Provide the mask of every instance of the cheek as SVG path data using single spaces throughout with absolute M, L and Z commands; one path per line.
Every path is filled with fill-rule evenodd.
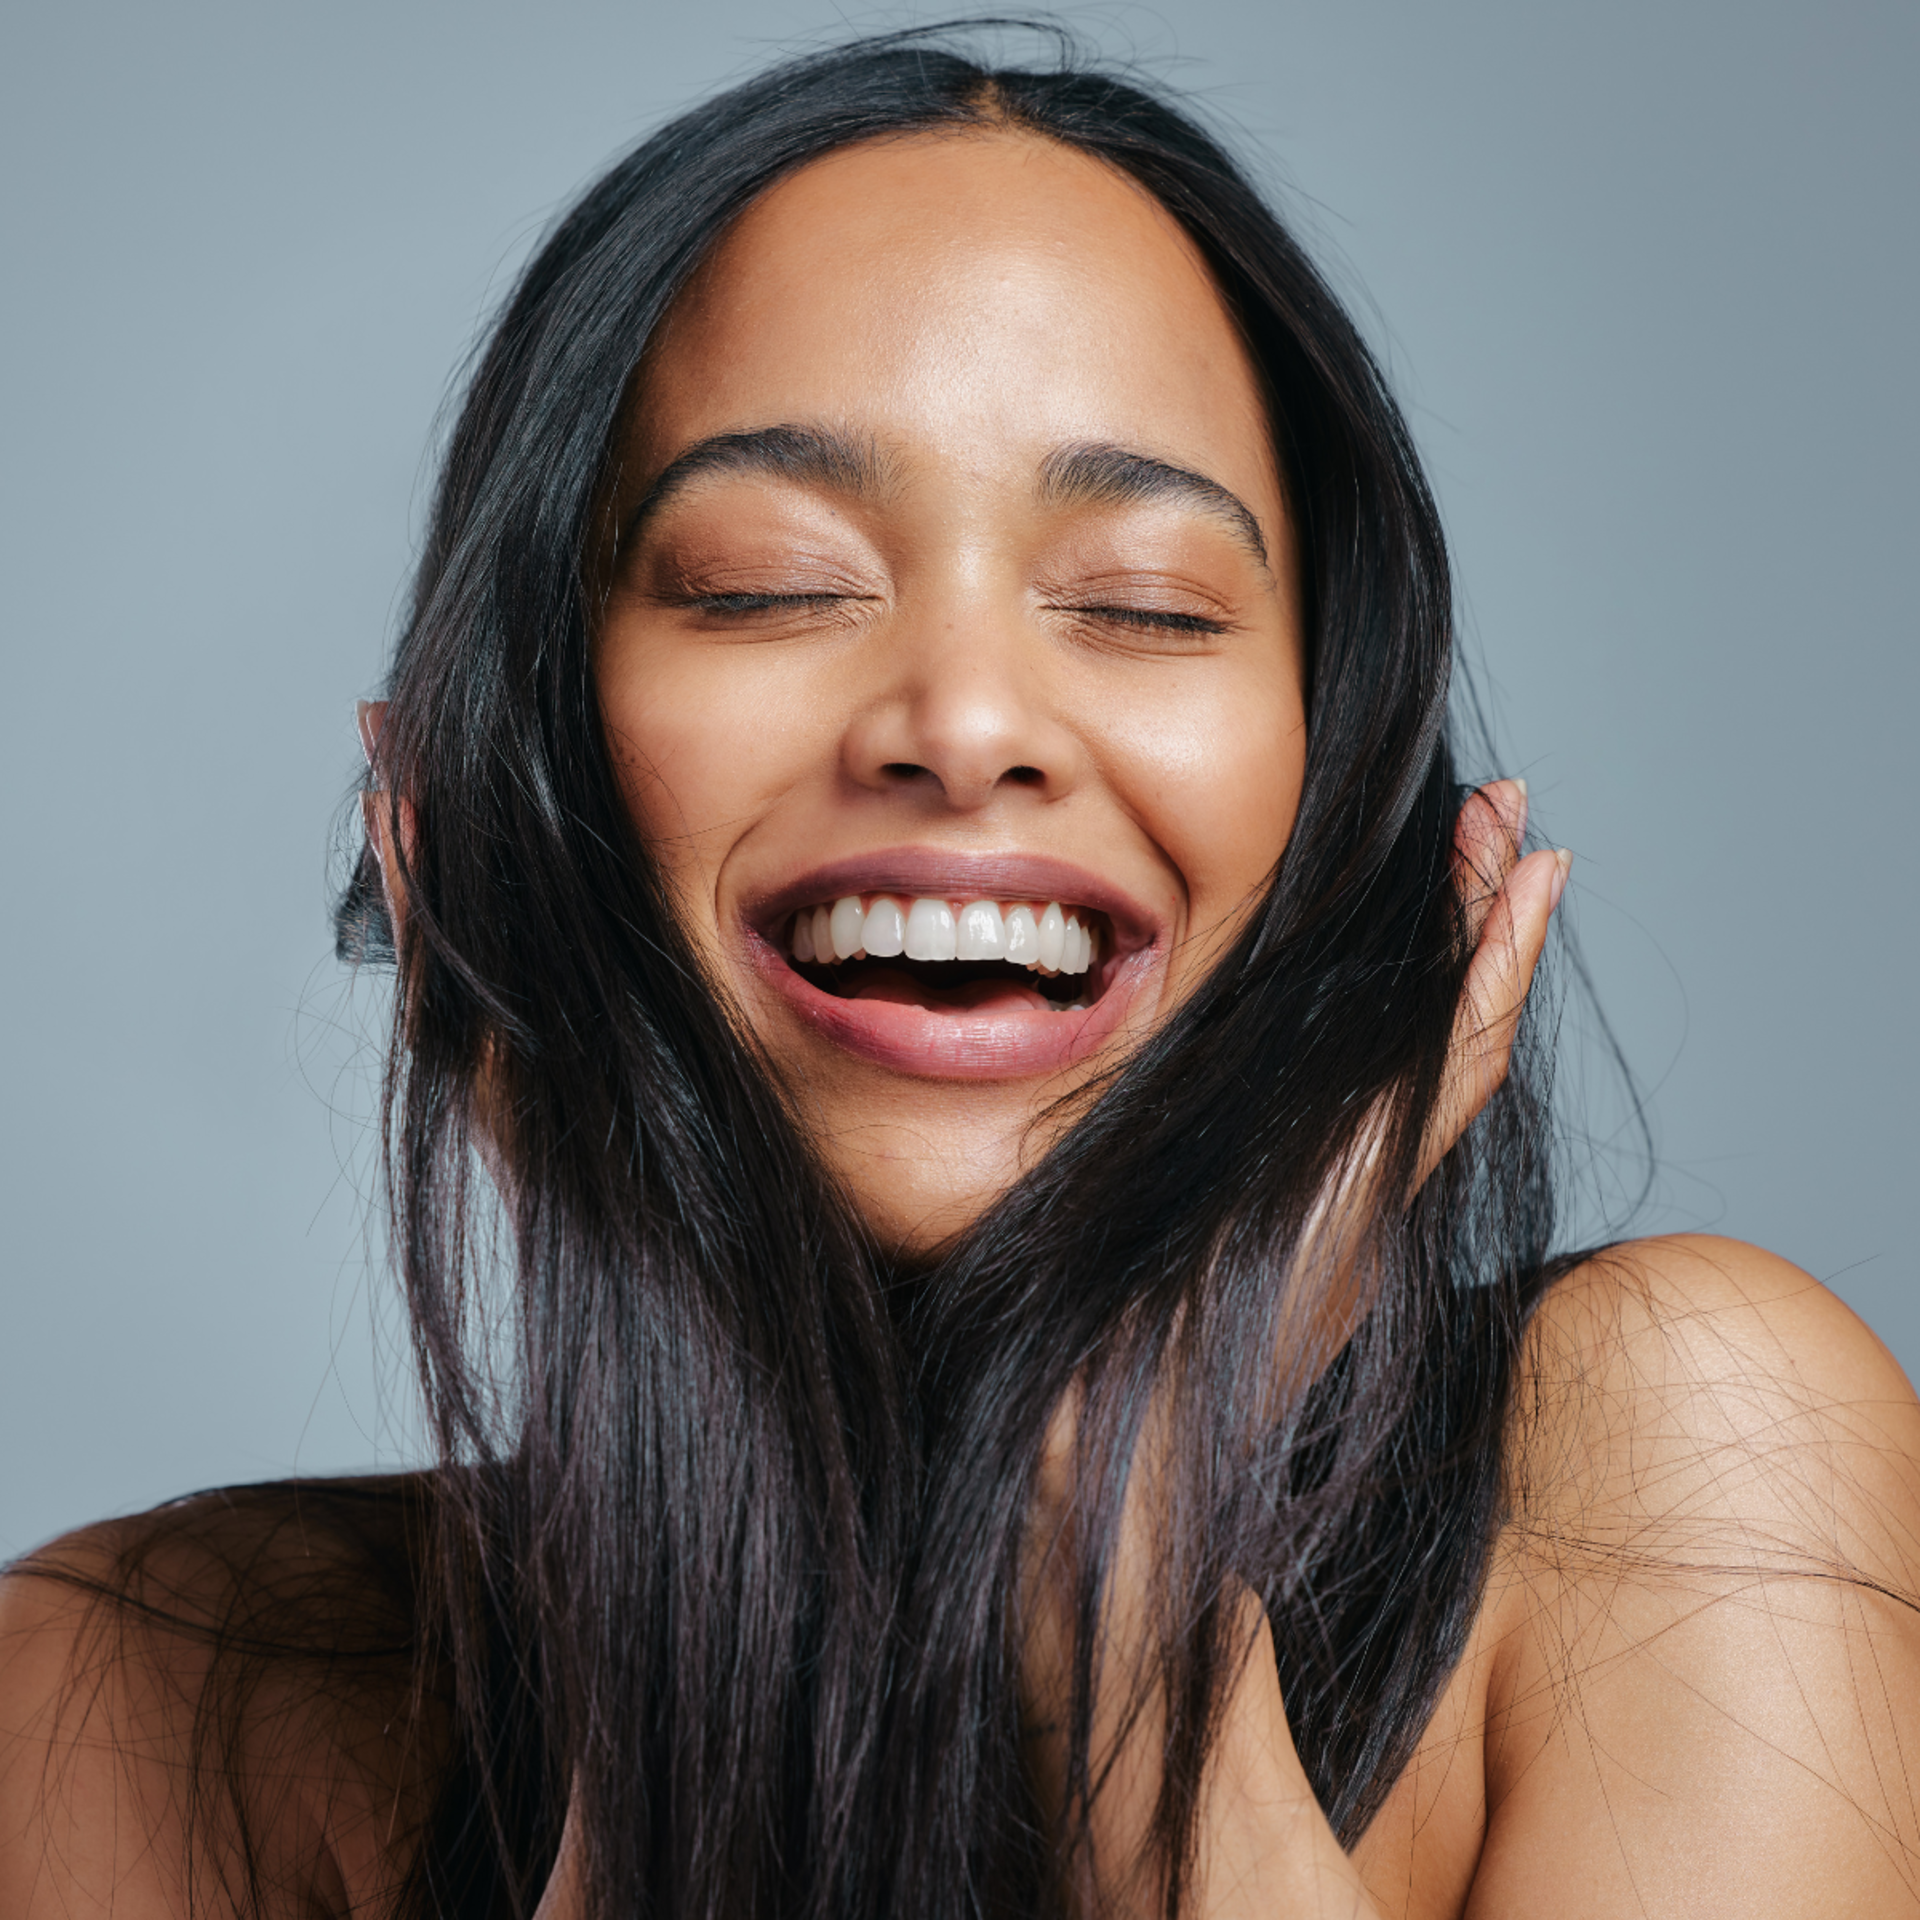
M 1251 905 L 1284 851 L 1296 817 L 1305 764 L 1306 732 L 1302 705 L 1292 688 L 1226 675 L 1201 698 L 1165 702 L 1121 738 L 1134 774 L 1129 780 L 1142 825 L 1182 875 L 1194 930 L 1230 918 Z
M 717 873 L 729 850 L 819 756 L 818 719 L 812 703 L 773 664 L 771 650 L 680 648 L 610 635 L 596 668 L 596 682 L 610 751 L 634 824 L 666 869 L 684 881 Z

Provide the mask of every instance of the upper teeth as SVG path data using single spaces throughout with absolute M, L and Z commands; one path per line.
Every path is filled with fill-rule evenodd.
M 957 905 L 943 898 L 920 897 L 906 903 L 884 894 L 865 898 L 850 896 L 795 913 L 791 939 L 792 956 L 803 962 L 901 956 L 917 961 L 1002 960 L 1048 973 L 1082 974 L 1093 963 L 1093 931 L 1054 901 L 1043 906 L 978 899 Z

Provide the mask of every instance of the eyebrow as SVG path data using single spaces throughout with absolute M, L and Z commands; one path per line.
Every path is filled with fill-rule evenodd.
M 889 477 L 886 464 L 874 443 L 827 428 L 782 424 L 759 429 L 722 433 L 694 443 L 673 459 L 652 482 L 620 528 L 619 543 L 623 548 L 648 518 L 695 480 L 715 474 L 760 473 L 827 488 L 865 500 L 884 492 Z
M 1267 546 L 1256 516 L 1238 496 L 1208 476 L 1117 445 L 1093 443 L 1060 449 L 1048 457 L 1042 468 L 1041 497 L 1046 504 L 1124 504 L 1139 501 L 1168 501 L 1188 505 L 1226 523 L 1263 567 L 1271 567 Z
M 670 499 L 700 478 L 718 474 L 763 473 L 869 500 L 884 492 L 891 476 L 875 442 L 827 428 L 793 423 L 713 435 L 683 450 L 655 478 L 620 528 L 619 545 L 625 547 L 645 521 Z M 1270 567 L 1269 553 L 1257 517 L 1235 493 L 1204 475 L 1114 443 L 1088 443 L 1057 449 L 1042 464 L 1039 494 L 1044 505 L 1121 504 L 1143 501 L 1169 501 L 1189 505 L 1225 523 L 1263 567 Z

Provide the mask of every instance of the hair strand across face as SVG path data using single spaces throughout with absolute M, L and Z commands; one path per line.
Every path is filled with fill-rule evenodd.
M 1044 1907 L 1088 1831 L 1100 1689 L 1133 1685 L 1163 1704 L 1162 1767 L 1149 1840 L 1169 1910 L 1179 1903 L 1211 1732 L 1237 1657 L 1230 1596 L 1248 1586 L 1265 1602 L 1298 1749 L 1339 1833 L 1356 1836 L 1408 1757 L 1472 1620 L 1497 1509 L 1501 1428 L 1519 1333 L 1544 1281 L 1551 1215 L 1540 1065 L 1523 1042 L 1505 1086 L 1408 1207 L 1377 1204 L 1336 1267 L 1314 1254 L 1316 1201 L 1364 1153 L 1377 1196 L 1410 1192 L 1468 958 L 1449 862 L 1460 796 L 1446 739 L 1452 597 L 1436 511 L 1380 371 L 1309 259 L 1210 136 L 1156 93 L 1063 56 L 1047 71 L 987 67 L 943 28 L 868 40 L 780 67 L 664 127 L 588 190 L 527 267 L 478 363 L 450 445 L 391 686 L 382 766 L 415 811 L 387 1118 L 394 1227 L 443 1466 L 437 1563 L 465 1748 L 420 1880 L 490 1914 L 535 1889 L 573 1795 L 601 1914 L 992 1916 Z M 1304 579 L 1310 653 L 1308 770 L 1295 832 L 1258 913 L 1200 987 L 1104 1085 L 1042 1162 L 953 1246 L 909 1267 L 875 1250 L 708 980 L 621 800 L 592 687 L 587 578 L 617 425 L 639 353 L 695 267 L 767 187 L 852 142 L 987 124 L 1009 126 L 1094 156 L 1151 192 L 1204 254 L 1264 382 Z M 1077 1637 L 1065 1836 L 1048 1836 L 1024 1758 L 1017 1646 L 1035 1474 L 1067 1396 L 1078 1395 Z M 1092 1651 L 1150 1408 L 1167 1489 L 1148 1665 L 1102 1677 Z M 512 1380 L 498 1394 L 472 1333 L 498 1233 L 513 1275 Z M 341 901 L 342 952 L 390 947 L 370 854 Z

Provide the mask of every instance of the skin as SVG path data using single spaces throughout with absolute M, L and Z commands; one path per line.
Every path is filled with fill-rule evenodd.
M 906 1248 L 933 1246 L 988 1206 L 1050 1138 L 1050 1111 L 1166 1017 L 1245 918 L 1291 833 L 1304 761 L 1302 641 L 1292 532 L 1255 375 L 1201 260 L 1159 206 L 1101 164 L 1022 134 L 991 132 L 870 144 L 816 162 L 765 196 L 717 249 L 651 345 L 635 387 L 595 568 L 597 686 L 629 805 L 668 873 L 701 958 L 782 1077 L 875 1232 Z M 1531 1330 L 1510 1518 L 1471 1640 L 1410 1765 L 1353 1853 L 1338 1846 L 1298 1765 L 1257 1606 L 1203 1813 L 1196 1912 L 1205 1916 L 1910 1913 L 1920 1849 L 1906 1757 L 1920 1750 L 1920 1637 L 1904 1604 L 1920 1534 L 1920 1408 L 1895 1364 L 1838 1301 L 1794 1268 L 1736 1243 L 1686 1239 L 1622 1248 L 1556 1287 Z M 892 871 L 965 880 L 1078 872 L 1122 903 L 1129 944 L 1108 1012 L 1045 1062 L 990 1046 L 904 1053 L 849 1043 L 777 982 L 767 936 L 814 877 Z M 149 1792 L 122 1765 L 139 1703 L 84 1738 L 60 1719 L 80 1656 L 70 1607 L 44 1582 L 0 1585 L 0 1913 L 142 1919 L 176 1910 L 163 1732 Z M 1428 1156 L 1441 1153 L 1496 1087 L 1567 862 L 1545 852 L 1516 860 L 1525 790 L 1497 782 L 1462 811 L 1457 878 L 1481 932 Z M 395 1863 L 364 1839 L 403 1788 L 345 1767 L 316 1728 L 309 1809 L 289 1851 L 314 1856 L 302 1912 L 373 1912 Z M 1254 530 L 1193 489 L 1128 501 L 1047 487 L 1063 448 L 1121 447 L 1204 478 L 1243 505 Z M 780 426 L 837 437 L 843 458 L 799 472 L 713 465 L 655 496 L 660 477 L 711 439 Z M 1150 1752 L 1116 1734 L 1095 1837 L 1120 1858 L 1155 1787 Z M 1141 1474 L 1108 1653 L 1125 1661 L 1129 1594 L 1151 1580 L 1151 1474 Z M 1071 1641 L 1044 1606 L 1023 1673 L 1039 1725 Z M 573 1920 L 581 1905 L 566 1846 L 537 1920 Z M 1108 1912 L 1147 1912 L 1152 1893 L 1120 1876 L 1093 1890 Z M 65 1770 L 56 1847 L 43 1794 L 49 1751 Z M 1043 1532 L 1071 1494 L 1042 1482 Z M 385 847 L 397 836 L 381 800 L 368 823 Z
M 1107 1048 L 1043 1073 L 934 1078 L 853 1054 L 771 991 L 746 946 L 757 903 L 817 865 L 911 850 L 940 859 L 1045 857 L 1070 863 L 1122 889 L 1150 919 L 1153 941 L 1114 1047 L 1125 1047 L 1187 990 L 1257 899 L 1292 828 L 1305 759 L 1301 628 L 1291 534 L 1254 373 L 1197 253 L 1157 204 L 1090 160 L 1034 140 L 978 138 L 884 143 L 827 157 L 772 192 L 742 219 L 677 307 L 647 356 L 615 510 L 622 521 L 668 462 L 709 437 L 795 422 L 873 448 L 878 474 L 863 488 L 742 471 L 704 476 L 674 492 L 619 553 L 597 646 L 602 707 L 634 815 L 675 876 L 686 921 L 784 1075 L 808 1100 L 822 1148 L 887 1237 L 923 1246 L 976 1216 L 1047 1140 L 1032 1125 L 1048 1101 L 1086 1082 Z M 1207 477 L 1246 503 L 1268 560 L 1222 515 L 1182 501 L 1050 501 L 1044 483 L 1048 457 L 1085 445 L 1127 448 Z M 716 612 L 695 595 L 832 595 L 752 613 Z

